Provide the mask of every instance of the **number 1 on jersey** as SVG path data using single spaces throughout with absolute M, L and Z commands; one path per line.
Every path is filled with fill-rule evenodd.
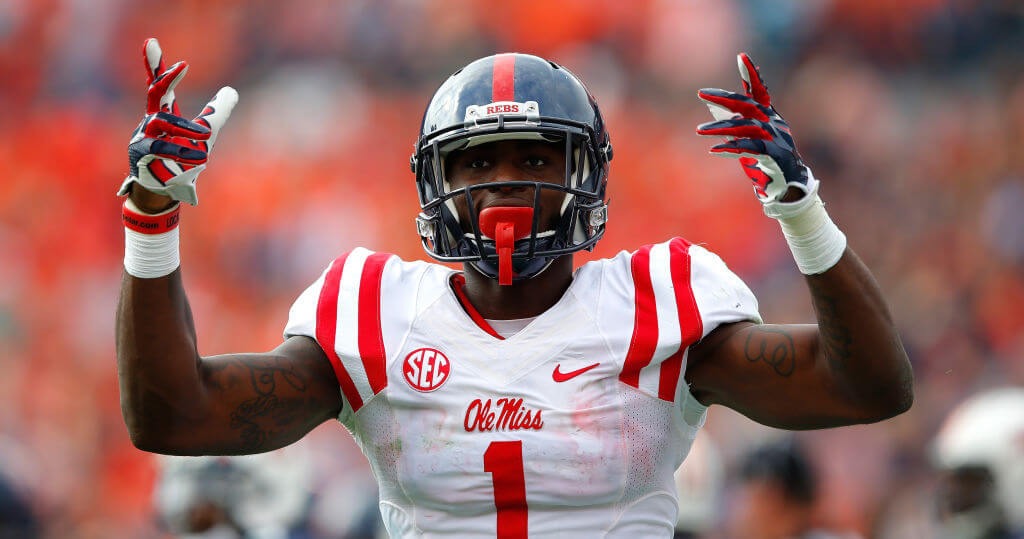
M 497 514 L 497 538 L 502 539 L 518 539 L 527 537 L 527 506 L 521 441 L 495 441 L 490 444 L 484 454 L 484 470 L 492 474 L 492 478 Z

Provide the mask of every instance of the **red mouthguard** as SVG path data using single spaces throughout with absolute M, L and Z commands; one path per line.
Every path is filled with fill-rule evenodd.
M 515 241 L 529 235 L 532 229 L 533 207 L 491 207 L 481 210 L 479 217 L 479 222 L 481 233 L 495 240 L 499 261 L 499 285 L 511 285 L 515 274 L 512 268 L 512 255 Z

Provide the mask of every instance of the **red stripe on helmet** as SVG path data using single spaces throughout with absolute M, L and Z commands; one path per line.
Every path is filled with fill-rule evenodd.
M 510 53 L 495 55 L 493 72 L 492 89 L 492 102 L 509 101 L 515 101 L 514 94 L 514 86 L 515 54 Z

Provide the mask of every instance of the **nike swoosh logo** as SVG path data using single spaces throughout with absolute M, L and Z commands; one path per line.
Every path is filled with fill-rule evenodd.
M 583 368 L 565 373 L 560 372 L 560 364 L 555 366 L 552 376 L 555 382 L 564 382 L 582 374 L 598 366 L 600 363 L 595 363 Z

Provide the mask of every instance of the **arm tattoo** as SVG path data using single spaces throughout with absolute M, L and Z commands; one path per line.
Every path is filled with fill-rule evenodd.
M 826 358 L 834 369 L 841 370 L 845 368 L 846 360 L 851 356 L 850 347 L 853 341 L 849 328 L 844 324 L 839 312 L 838 301 L 835 297 L 828 295 L 818 281 L 812 278 L 807 280 L 811 291 L 813 307 L 817 315 L 819 333 Z
M 241 438 L 247 450 L 259 450 L 264 448 L 268 440 L 279 434 L 283 434 L 298 423 L 303 422 L 308 400 L 300 395 L 307 391 L 306 381 L 298 373 L 286 366 L 277 357 L 258 360 L 250 359 L 235 362 L 235 366 L 244 368 L 255 396 L 242 402 L 230 415 L 230 428 L 240 430 Z M 278 394 L 278 389 L 291 395 L 284 397 Z
M 746 359 L 751 362 L 763 361 L 772 367 L 777 374 L 784 377 L 790 376 L 795 369 L 795 349 L 792 337 L 786 330 L 756 327 L 751 329 L 746 340 L 744 351 Z

